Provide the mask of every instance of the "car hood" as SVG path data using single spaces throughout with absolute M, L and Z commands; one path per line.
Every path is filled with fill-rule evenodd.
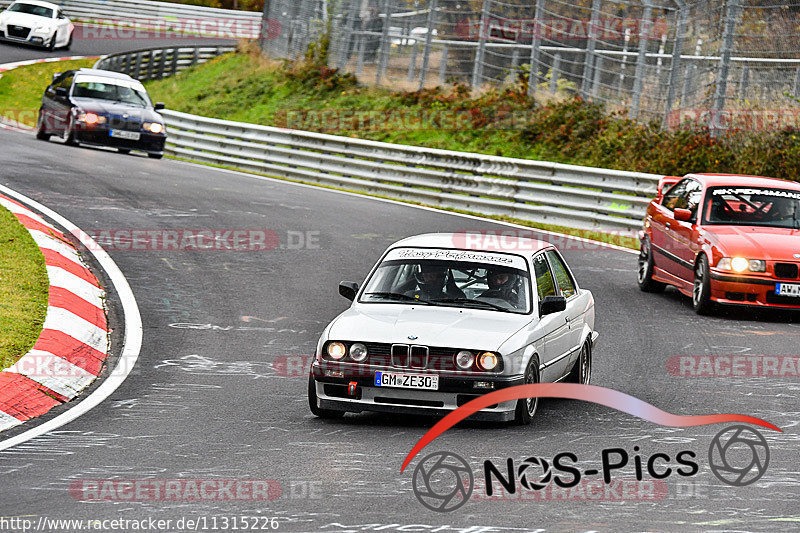
M 80 98 L 73 98 L 74 103 L 83 111 L 107 115 L 114 115 L 121 116 L 127 113 L 130 119 L 138 119 L 142 121 L 157 122 L 163 123 L 163 118 L 156 112 L 150 109 L 133 106 L 127 104 L 103 100 Z
M 709 239 L 720 251 L 725 256 L 740 256 L 752 259 L 762 259 L 774 261 L 785 260 L 796 260 L 793 255 L 800 253 L 800 230 L 785 228 L 777 228 L 746 226 L 719 226 L 709 231 Z
M 532 316 L 492 311 L 461 308 L 390 304 L 357 304 L 340 315 L 329 328 L 328 339 L 370 342 L 412 344 L 481 350 L 498 350 L 502 343 L 530 322 Z
M 43 25 L 50 27 L 54 27 L 56 23 L 56 19 L 52 19 L 31 14 L 6 11 L 0 14 L 0 22 L 7 24 L 18 25 L 33 28 Z

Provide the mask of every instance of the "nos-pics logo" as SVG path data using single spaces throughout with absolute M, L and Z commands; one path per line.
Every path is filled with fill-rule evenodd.
M 422 505 L 431 510 L 439 512 L 450 512 L 463 506 L 471 498 L 475 485 L 473 472 L 466 460 L 454 453 L 443 451 L 430 454 L 420 461 L 413 473 L 413 488 L 415 495 Z M 749 485 L 760 479 L 768 467 L 770 456 L 766 440 L 759 432 L 745 425 L 735 425 L 721 431 L 713 438 L 709 448 L 708 459 L 712 473 L 723 483 L 738 487 Z M 628 465 L 628 454 L 623 449 L 604 450 L 602 464 L 599 469 L 588 469 L 583 472 L 561 460 L 550 461 L 536 457 L 528 457 L 517 468 L 513 468 L 513 460 L 508 458 L 508 471 L 505 478 L 499 478 L 503 487 L 512 494 L 518 490 L 539 491 L 547 488 L 552 481 L 563 488 L 579 484 L 582 475 L 588 476 L 601 474 L 606 485 L 612 481 L 612 472 Z M 673 468 L 665 465 L 669 457 L 661 453 L 655 453 L 647 459 L 635 458 L 637 479 L 641 480 L 645 471 L 653 479 L 664 479 L 673 473 Z M 676 460 L 683 468 L 675 468 L 674 472 L 683 476 L 692 476 L 698 474 L 699 466 L 694 460 L 695 453 L 687 450 L 677 453 Z M 488 488 L 492 485 L 491 473 L 497 474 L 501 471 L 489 461 L 485 461 L 484 486 Z M 574 463 L 578 458 L 572 454 L 558 454 L 556 458 L 568 457 Z M 517 480 L 521 488 L 516 489 Z

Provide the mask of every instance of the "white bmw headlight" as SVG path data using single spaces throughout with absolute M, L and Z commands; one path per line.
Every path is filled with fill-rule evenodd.
M 335 360 L 339 360 L 343 358 L 346 354 L 346 347 L 343 343 L 339 342 L 331 342 L 327 347 L 327 353 L 331 358 Z
M 152 133 L 160 133 L 164 130 L 164 126 L 162 124 L 155 122 L 146 122 L 142 125 L 144 129 Z
M 719 262 L 717 266 L 718 269 L 732 271 L 741 273 L 746 271 L 755 272 L 766 272 L 766 260 L 747 259 L 742 257 L 724 257 Z
M 360 343 L 354 343 L 350 348 L 350 356 L 354 361 L 358 362 L 362 362 L 367 358 L 368 354 L 367 348 L 364 344 Z
M 465 370 L 468 370 L 472 368 L 474 361 L 474 356 L 472 352 L 466 350 L 462 350 L 457 353 L 455 358 L 455 362 L 458 367 Z

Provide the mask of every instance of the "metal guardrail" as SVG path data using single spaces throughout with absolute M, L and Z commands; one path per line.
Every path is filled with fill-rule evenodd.
M 659 175 L 612 170 L 392 144 L 353 138 L 220 120 L 166 110 L 161 113 L 167 122 L 168 132 L 167 153 L 188 160 L 233 167 L 283 178 L 337 187 L 436 206 L 518 218 L 543 223 L 602 231 L 629 232 L 640 228 L 647 204 L 656 191 Z
M 175 30 L 191 32 L 201 35 L 211 35 L 222 38 L 257 38 L 260 32 L 262 13 L 214 8 L 199 6 L 142 0 L 63 0 L 55 1 L 66 15 L 74 22 L 96 22 L 102 24 L 117 24 L 126 28 L 148 29 L 164 32 Z M 0 10 L 11 4 L 11 0 L 0 0 Z M 212 24 L 203 24 L 204 20 Z
M 235 46 L 219 46 L 156 48 L 151 48 L 103 56 L 95 63 L 94 68 L 125 73 L 141 81 L 151 81 L 174 75 L 191 66 L 202 63 L 222 54 L 234 51 Z

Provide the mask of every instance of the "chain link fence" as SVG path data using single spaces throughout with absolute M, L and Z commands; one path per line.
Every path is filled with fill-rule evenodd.
M 465 83 L 476 89 L 528 80 L 528 94 L 535 97 L 580 95 L 637 120 L 657 121 L 665 127 L 706 126 L 716 131 L 728 129 L 774 129 L 798 124 L 800 88 L 800 3 L 748 0 L 655 0 L 619 1 L 597 0 L 410 0 L 269 0 L 264 16 L 279 17 L 283 30 L 278 38 L 265 44 L 265 51 L 274 57 L 296 58 L 330 21 L 329 65 L 354 74 L 362 81 L 410 91 L 450 83 Z

